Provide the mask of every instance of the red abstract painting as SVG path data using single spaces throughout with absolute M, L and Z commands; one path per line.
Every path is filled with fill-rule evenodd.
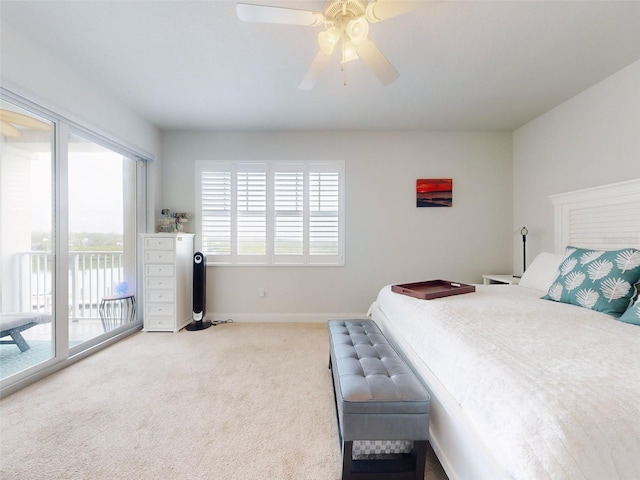
M 452 207 L 452 179 L 418 179 L 416 182 L 416 191 L 417 207 Z

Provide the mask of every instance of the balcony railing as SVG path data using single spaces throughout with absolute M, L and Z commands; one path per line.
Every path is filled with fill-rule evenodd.
M 98 308 L 101 298 L 115 294 L 115 287 L 123 282 L 124 273 L 122 252 L 106 251 L 71 251 L 69 255 L 69 270 L 68 274 L 69 294 L 69 316 L 71 320 L 94 318 L 99 318 Z M 27 311 L 53 313 L 53 256 L 49 253 L 32 251 L 18 253 L 18 311 Z

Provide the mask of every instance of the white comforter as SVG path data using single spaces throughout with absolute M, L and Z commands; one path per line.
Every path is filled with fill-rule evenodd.
M 479 286 L 474 293 L 427 301 L 393 293 L 389 285 L 382 289 L 377 298 L 378 307 L 445 386 L 467 414 L 482 438 L 509 475 L 514 478 L 547 479 L 640 479 L 640 327 L 618 321 L 608 316 L 582 308 L 539 299 L 543 292 L 515 286 Z

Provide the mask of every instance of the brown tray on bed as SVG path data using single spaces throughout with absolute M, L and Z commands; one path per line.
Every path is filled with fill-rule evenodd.
M 406 295 L 421 299 L 427 300 L 455 295 L 475 292 L 475 287 L 476 286 L 443 280 L 431 280 L 422 282 L 394 285 L 392 287 L 392 291 L 397 293 Z

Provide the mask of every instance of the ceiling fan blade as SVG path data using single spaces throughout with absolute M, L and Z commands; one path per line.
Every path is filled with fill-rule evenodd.
M 312 26 L 322 25 L 324 21 L 324 14 L 317 12 L 271 6 L 239 3 L 236 6 L 236 11 L 240 20 L 247 22 L 274 23 L 279 24 L 299 25 Z
M 398 78 L 399 74 L 393 66 L 370 39 L 366 39 L 362 44 L 356 46 L 356 50 L 358 55 L 363 61 L 374 73 L 384 85 L 388 85 Z
M 327 55 L 321 50 L 319 50 L 308 70 L 300 84 L 298 88 L 305 90 L 311 90 L 314 86 L 320 74 L 325 68 L 331 59 L 331 55 Z
M 366 17 L 369 22 L 374 23 L 407 13 L 416 9 L 417 9 L 419 2 L 403 0 L 372 0 L 367 6 L 366 13 Z

